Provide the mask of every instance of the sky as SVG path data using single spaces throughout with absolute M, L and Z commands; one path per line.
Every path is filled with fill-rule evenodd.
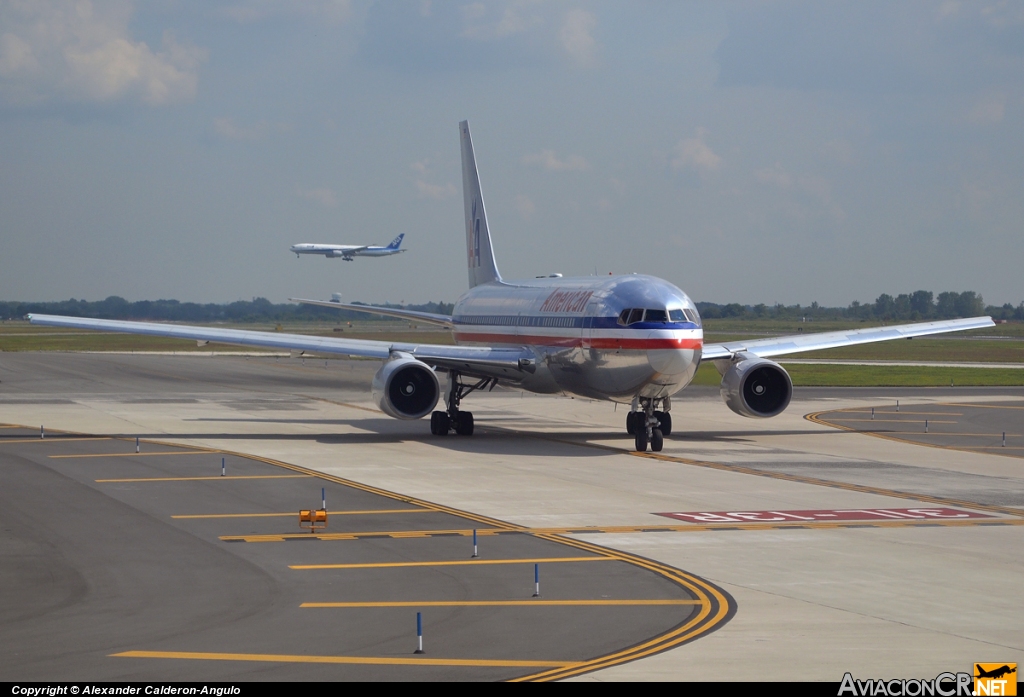
M 157 299 L 208 302 L 306 297 L 382 302 L 454 301 L 467 287 L 458 121 L 470 122 L 499 270 L 507 280 L 546 274 L 645 273 L 668 279 L 699 301 L 839 305 L 922 289 L 980 292 L 989 304 L 1024 302 L 1024 4 L 1009 1 L 681 2 L 254 0 L 0 1 L 0 300 Z M 407 254 L 347 262 L 289 254 L 293 243 L 384 244 L 404 232 Z

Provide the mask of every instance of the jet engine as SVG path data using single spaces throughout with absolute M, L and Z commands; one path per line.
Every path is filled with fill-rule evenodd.
M 722 375 L 721 394 L 724 401 L 731 410 L 740 415 L 753 418 L 764 418 L 776 416 L 786 409 L 790 402 L 793 390 L 791 378 L 781 365 L 749 354 L 741 353 L 734 362 L 729 363 Z
M 375 402 L 384 413 L 399 419 L 418 419 L 431 413 L 440 396 L 439 382 L 433 370 L 423 362 L 405 354 L 385 362 L 375 375 L 372 382 L 372 395 Z

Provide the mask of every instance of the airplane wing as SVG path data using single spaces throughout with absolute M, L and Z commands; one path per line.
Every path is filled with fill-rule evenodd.
M 268 332 L 158 323 L 96 319 L 34 314 L 27 315 L 32 324 L 176 338 L 249 346 L 258 346 L 294 351 L 312 352 L 386 359 L 394 353 L 406 353 L 436 368 L 455 370 L 470 376 L 497 378 L 516 383 L 527 372 L 532 373 L 536 368 L 535 355 L 526 348 L 500 348 L 452 346 L 348 339 Z
M 863 329 L 783 336 L 764 339 L 732 341 L 718 344 L 704 344 L 701 360 L 730 358 L 737 353 L 744 352 L 765 358 L 803 352 L 898 339 L 995 326 L 990 316 L 878 327 Z
M 453 327 L 452 316 L 393 308 L 355 304 L 349 304 L 331 301 L 324 301 L 296 298 L 289 298 L 290 301 L 304 304 L 343 309 L 395 317 L 423 322 L 451 328 Z

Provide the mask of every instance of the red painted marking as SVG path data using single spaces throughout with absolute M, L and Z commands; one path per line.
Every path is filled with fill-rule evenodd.
M 516 345 L 526 345 L 591 348 L 598 349 L 616 349 L 639 350 L 664 349 L 700 349 L 703 344 L 702 339 L 682 338 L 678 339 L 670 338 L 652 339 L 604 338 L 584 339 L 580 337 L 558 336 L 501 334 L 469 332 L 455 332 L 455 340 L 461 342 L 498 343 Z
M 821 521 L 890 520 L 907 520 L 992 518 L 993 516 L 972 511 L 947 508 L 916 508 L 894 509 L 837 509 L 782 511 L 685 512 L 655 513 L 657 515 L 694 523 L 727 523 Z

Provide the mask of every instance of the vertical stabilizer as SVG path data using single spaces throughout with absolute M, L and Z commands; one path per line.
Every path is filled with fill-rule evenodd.
M 469 283 L 471 288 L 481 284 L 501 280 L 494 257 L 493 251 L 468 122 L 464 121 L 459 124 L 460 132 L 467 246 Z

